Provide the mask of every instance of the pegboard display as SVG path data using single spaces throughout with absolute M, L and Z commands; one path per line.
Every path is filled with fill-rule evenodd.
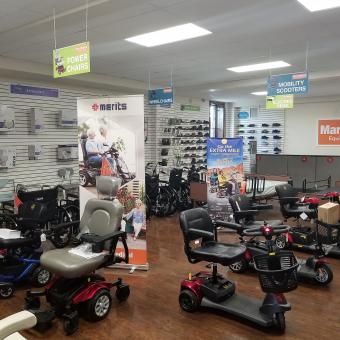
M 285 117 L 284 110 L 268 110 L 263 107 L 256 108 L 244 108 L 236 107 L 234 110 L 234 135 L 243 137 L 244 149 L 244 166 L 245 172 L 250 172 L 250 147 L 249 142 L 253 141 L 257 141 L 257 154 L 279 155 L 284 153 L 285 121 Z M 245 119 L 240 119 L 240 112 L 249 112 L 249 118 Z

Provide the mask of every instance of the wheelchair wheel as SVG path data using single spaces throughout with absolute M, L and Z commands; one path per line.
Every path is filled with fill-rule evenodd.
M 110 292 L 106 289 L 100 289 L 93 297 L 93 298 L 86 303 L 86 310 L 85 314 L 86 318 L 90 321 L 98 321 L 103 319 L 107 316 L 110 311 L 112 303 L 112 300 Z
M 79 182 L 81 186 L 86 187 L 87 187 L 90 182 L 90 178 L 88 174 L 84 171 L 79 171 Z
M 50 272 L 45 269 L 39 267 L 35 269 L 32 275 L 32 276 L 31 280 L 33 285 L 37 287 L 44 287 L 50 280 L 52 276 Z
M 72 228 L 68 227 L 64 228 L 63 228 L 52 234 L 50 239 L 53 244 L 56 248 L 63 248 L 67 245 L 68 245 L 71 239 L 72 235 Z M 58 206 L 57 217 L 55 223 L 56 225 L 68 222 L 72 221 L 66 209 L 59 207 Z
M 13 297 L 14 292 L 14 288 L 10 286 L 7 287 L 1 288 L 0 289 L 0 296 L 2 299 L 6 299 L 11 297 L 12 295 Z

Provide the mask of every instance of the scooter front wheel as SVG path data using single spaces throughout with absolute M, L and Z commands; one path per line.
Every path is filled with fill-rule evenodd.
M 242 258 L 241 260 L 230 265 L 229 266 L 230 270 L 235 273 L 241 273 L 245 272 L 248 266 L 248 265 L 245 259 Z
M 190 290 L 189 289 L 185 289 L 183 290 L 182 290 L 179 296 L 179 302 L 180 306 L 184 311 L 192 313 L 198 310 L 200 303 L 200 302 L 196 294 Z
M 333 274 L 332 270 L 328 264 L 322 263 L 316 269 L 316 273 L 315 280 L 317 284 L 322 285 L 324 286 L 329 284 L 333 279 Z
M 286 326 L 285 323 L 285 317 L 284 313 L 280 312 L 281 313 L 276 313 L 274 317 L 275 326 L 277 330 L 281 333 L 284 333 L 285 331 Z
M 288 248 L 288 243 L 287 245 L 286 237 L 283 235 L 278 236 L 275 240 L 275 243 L 276 247 L 282 250 Z

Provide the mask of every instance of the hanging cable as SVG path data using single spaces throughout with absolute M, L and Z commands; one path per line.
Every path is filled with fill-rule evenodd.
M 307 41 L 306 44 L 306 54 L 305 58 L 306 56 L 305 63 L 305 69 L 307 73 L 308 71 L 308 67 L 309 51 L 309 41 Z
M 55 12 L 55 8 L 53 8 L 53 19 L 54 35 L 54 42 L 55 50 L 57 49 L 56 34 L 56 19 Z
M 86 36 L 85 40 L 87 43 L 88 39 L 88 0 L 86 0 L 85 18 L 85 36 Z

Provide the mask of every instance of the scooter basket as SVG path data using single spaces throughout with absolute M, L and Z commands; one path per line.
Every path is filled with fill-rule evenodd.
M 271 255 L 266 254 L 260 255 L 254 257 L 254 266 L 259 275 L 259 279 L 262 289 L 266 293 L 283 293 L 291 291 L 297 288 L 298 283 L 297 274 L 297 270 L 298 264 L 296 259 L 293 253 L 288 251 L 280 251 L 282 252 Z
M 317 224 L 317 233 L 318 241 L 323 244 L 329 245 L 337 243 L 339 235 L 339 232 L 337 228 L 332 228 L 331 225 L 325 225 Z

